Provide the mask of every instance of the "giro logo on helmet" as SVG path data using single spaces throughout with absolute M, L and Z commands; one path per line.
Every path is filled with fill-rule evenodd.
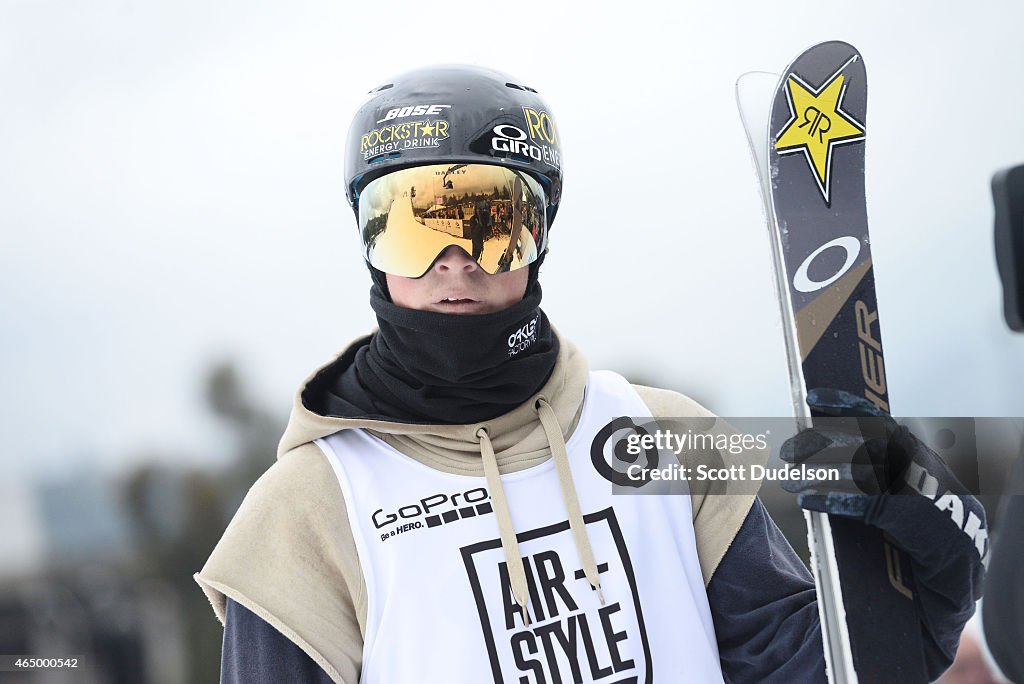
M 422 105 L 408 106 L 390 109 L 382 119 L 376 120 L 378 124 L 394 119 L 410 116 L 428 116 L 440 114 L 443 109 L 451 108 L 451 104 L 432 104 L 428 105 Z
M 539 145 L 531 144 L 528 140 L 529 136 L 520 128 L 511 124 L 499 124 L 492 129 L 494 135 L 491 140 L 492 149 L 499 152 L 503 152 L 507 155 L 517 155 L 521 157 L 542 161 L 560 169 L 560 154 L 558 150 L 545 144 Z

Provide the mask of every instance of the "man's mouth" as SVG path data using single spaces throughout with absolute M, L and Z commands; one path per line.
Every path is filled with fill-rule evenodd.
M 437 303 L 475 303 L 478 301 L 472 298 L 464 297 L 447 297 L 442 299 Z
M 434 305 L 435 309 L 442 312 L 456 314 L 471 314 L 482 313 L 485 307 L 482 301 L 469 297 L 456 294 L 439 299 Z

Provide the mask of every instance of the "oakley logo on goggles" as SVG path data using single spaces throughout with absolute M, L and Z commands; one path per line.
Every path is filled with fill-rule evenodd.
M 375 268 L 394 275 L 416 278 L 426 273 L 441 252 L 451 245 L 459 246 L 488 273 L 496 274 L 528 266 L 544 251 L 547 236 L 545 195 L 540 183 L 527 173 L 499 166 L 482 164 L 443 164 L 414 167 L 393 172 L 371 181 L 359 195 L 359 227 L 365 257 Z

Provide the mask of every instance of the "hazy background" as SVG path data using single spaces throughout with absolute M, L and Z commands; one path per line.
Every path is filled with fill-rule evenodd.
M 299 380 L 373 323 L 353 215 L 344 198 L 343 149 L 349 119 L 365 93 L 395 73 L 429 63 L 467 62 L 505 70 L 541 92 L 555 114 L 565 162 L 565 192 L 543 274 L 544 308 L 557 328 L 586 352 L 591 364 L 688 393 L 723 416 L 789 414 L 787 374 L 759 195 L 734 99 L 734 80 L 748 70 L 781 71 L 805 46 L 831 38 L 852 42 L 864 55 L 869 81 L 867 180 L 873 252 L 892 406 L 903 415 L 1024 415 L 1024 341 L 1004 326 L 992 242 L 991 173 L 1024 160 L 1021 28 L 1024 6 L 1017 2 L 783 3 L 632 3 L 328 2 L 62 2 L 0 0 L 0 406 L 5 444 L 0 492 L 0 576 L 18 582 L 61 571 L 80 584 L 82 563 L 136 592 L 140 547 L 161 563 L 201 564 L 248 483 L 269 461 Z M 169 605 L 190 592 L 187 579 L 165 580 Z M 99 549 L 124 553 L 124 567 L 113 572 Z

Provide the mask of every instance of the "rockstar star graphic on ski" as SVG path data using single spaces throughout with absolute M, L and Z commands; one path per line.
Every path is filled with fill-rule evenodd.
M 808 85 L 796 72 L 787 74 L 784 91 L 788 102 L 791 116 L 777 137 L 774 148 L 779 155 L 803 153 L 811 169 L 826 204 L 830 204 L 831 177 L 833 153 L 836 146 L 865 140 L 864 126 L 841 108 L 847 87 L 844 71 L 859 57 L 854 55 L 818 88 Z
M 759 176 L 773 255 L 790 372 L 794 411 L 803 426 L 811 423 L 805 395 L 809 388 L 837 388 L 866 398 L 887 413 L 890 409 L 868 230 L 864 177 L 867 83 L 863 60 L 855 48 L 843 42 L 826 42 L 806 50 L 787 69 L 782 77 L 761 73 L 745 74 L 737 83 L 738 104 Z M 921 639 L 921 624 L 913 598 L 915 589 L 908 559 L 875 529 L 856 521 L 805 511 L 829 681 L 838 683 L 862 682 L 866 684 L 927 682 Z

